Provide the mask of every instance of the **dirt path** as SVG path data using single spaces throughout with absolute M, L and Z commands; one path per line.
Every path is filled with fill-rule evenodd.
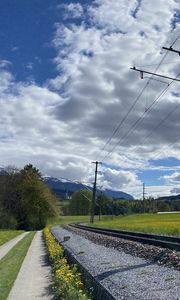
M 38 231 L 35 236 L 28 251 L 20 270 L 13 287 L 8 297 L 8 300 L 35 300 L 41 299 L 48 300 L 53 299 L 51 292 L 51 284 L 52 278 L 51 269 L 48 263 L 47 264 L 46 250 L 43 242 L 42 231 Z
M 0 259 L 2 259 L 11 249 L 12 248 L 23 238 L 28 234 L 28 232 L 24 232 L 26 233 L 23 233 L 19 235 L 11 240 L 0 246 Z

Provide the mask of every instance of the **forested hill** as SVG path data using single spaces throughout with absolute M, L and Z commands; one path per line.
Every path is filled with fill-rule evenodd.
M 64 199 L 70 197 L 74 192 L 85 188 L 85 186 L 84 185 L 80 183 L 76 183 L 52 177 L 45 176 L 44 179 L 44 180 L 47 184 L 54 192 L 59 197 Z M 124 199 L 133 200 L 133 197 L 129 194 L 125 193 L 121 191 L 115 191 L 107 189 L 103 191 L 103 194 L 116 199 L 122 198 Z M 92 187 L 88 186 L 89 189 L 92 189 Z M 100 193 L 100 190 L 97 190 L 98 193 Z
M 165 196 L 157 198 L 156 200 L 179 200 L 180 198 L 180 194 L 172 196 Z

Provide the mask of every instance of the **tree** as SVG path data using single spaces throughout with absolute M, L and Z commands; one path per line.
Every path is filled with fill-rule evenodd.
M 58 213 L 59 209 L 57 200 L 50 190 L 43 181 L 39 170 L 31 165 L 27 165 L 21 170 L 14 170 L 14 168 L 6 170 L 0 173 L 0 216 L 3 214 L 5 218 L 1 218 L 0 227 L 2 228 L 6 227 L 6 221 L 8 218 L 11 222 L 11 228 L 13 224 L 13 226 L 19 229 L 23 229 L 30 230 L 39 229 L 43 228 L 46 224 L 49 218 L 55 217 Z
M 92 192 L 88 190 L 84 189 L 82 190 L 76 191 L 73 195 L 71 200 L 70 201 L 69 206 L 69 210 L 70 214 L 75 215 L 88 215 L 90 211 L 90 207 L 92 196 Z
M 105 215 L 106 214 L 108 215 L 109 214 L 113 215 L 114 213 L 114 206 L 113 199 L 103 194 L 102 194 L 97 197 L 96 202 L 95 213 L 97 214 L 99 213 L 99 209 L 101 209 L 101 213 Z
M 56 216 L 58 211 L 58 203 L 55 197 L 50 190 L 45 184 L 42 179 L 40 172 L 35 168 L 31 165 L 27 165 L 21 172 L 22 176 L 21 189 L 22 194 L 21 195 L 21 210 L 23 214 L 21 213 L 19 217 L 19 227 L 29 229 L 40 229 L 45 226 L 48 219 Z

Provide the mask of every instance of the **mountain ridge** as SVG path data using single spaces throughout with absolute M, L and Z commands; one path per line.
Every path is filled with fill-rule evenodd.
M 75 191 L 79 191 L 78 190 L 87 188 L 92 190 L 92 187 L 79 183 L 72 182 L 65 179 L 61 179 L 53 177 L 48 176 L 44 176 L 43 178 L 45 182 L 52 191 L 54 191 L 55 194 L 61 198 L 65 199 L 69 199 Z M 103 190 L 103 194 L 104 194 L 115 199 L 121 198 L 122 199 L 132 200 L 134 199 L 133 196 L 127 193 L 120 191 L 116 191 L 109 189 L 105 189 L 107 190 Z M 97 191 L 97 192 L 101 192 L 98 188 Z

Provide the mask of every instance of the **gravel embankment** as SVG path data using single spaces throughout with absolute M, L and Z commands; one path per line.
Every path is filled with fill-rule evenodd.
M 77 260 L 110 292 L 116 299 L 141 300 L 178 300 L 180 293 L 180 273 L 176 270 L 164 266 L 160 266 L 155 263 L 146 260 L 142 258 L 125 253 L 122 249 L 115 249 L 106 247 L 102 245 L 96 244 L 88 239 L 87 238 L 88 233 L 86 231 L 86 238 L 66 229 L 57 226 L 52 229 L 52 232 L 61 243 L 63 240 L 64 236 L 70 236 L 69 240 L 62 243 L 64 248 L 70 251 Z
M 175 251 L 151 245 L 143 244 L 142 244 L 138 242 L 125 240 L 126 239 L 121 239 L 114 237 L 107 236 L 91 232 L 85 231 L 80 229 L 74 228 L 67 226 L 63 227 L 82 236 L 92 241 L 97 244 L 104 245 L 104 246 L 116 249 L 120 251 L 123 251 L 128 254 L 132 254 L 134 256 L 140 257 L 148 260 L 153 261 L 161 265 L 165 265 L 169 267 L 172 267 L 178 270 L 180 270 L 180 252 Z

